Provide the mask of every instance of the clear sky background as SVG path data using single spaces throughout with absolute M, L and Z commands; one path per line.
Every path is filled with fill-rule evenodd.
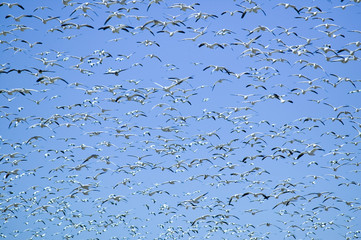
M 360 202 L 361 82 L 359 61 L 361 45 L 360 6 L 358 1 L 295 1 L 288 3 L 277 1 L 158 1 L 39 1 L 0 3 L 0 85 L 0 165 L 0 236 L 9 239 L 307 239 L 355 239 L 360 237 Z

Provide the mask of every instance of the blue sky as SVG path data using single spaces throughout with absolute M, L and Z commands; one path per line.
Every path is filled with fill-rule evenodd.
M 85 2 L 39 1 L 35 2 L 19 1 L 17 5 L 2 3 L 0 7 L 1 87 L 0 109 L 1 163 L 0 206 L 1 236 L 13 239 L 257 239 L 353 239 L 359 237 L 360 184 L 359 167 L 361 129 L 360 110 L 360 24 L 357 20 L 361 11 L 357 1 L 314 1 L 290 2 L 291 6 L 279 1 L 159 1 L 93 1 Z M 113 30 L 119 23 L 123 29 Z

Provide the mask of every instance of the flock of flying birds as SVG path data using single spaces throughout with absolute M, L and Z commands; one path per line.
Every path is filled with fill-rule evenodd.
M 0 3 L 1 30 L 0 105 L 0 237 L 11 239 L 303 239 L 355 239 L 361 237 L 360 196 L 361 90 L 360 66 L 361 34 L 359 21 L 360 0 L 305 1 L 283 2 L 253 0 L 178 2 L 162 0 L 97 0 L 86 2 L 63 0 L 56 3 L 44 1 L 42 6 L 34 6 L 34 2 Z

